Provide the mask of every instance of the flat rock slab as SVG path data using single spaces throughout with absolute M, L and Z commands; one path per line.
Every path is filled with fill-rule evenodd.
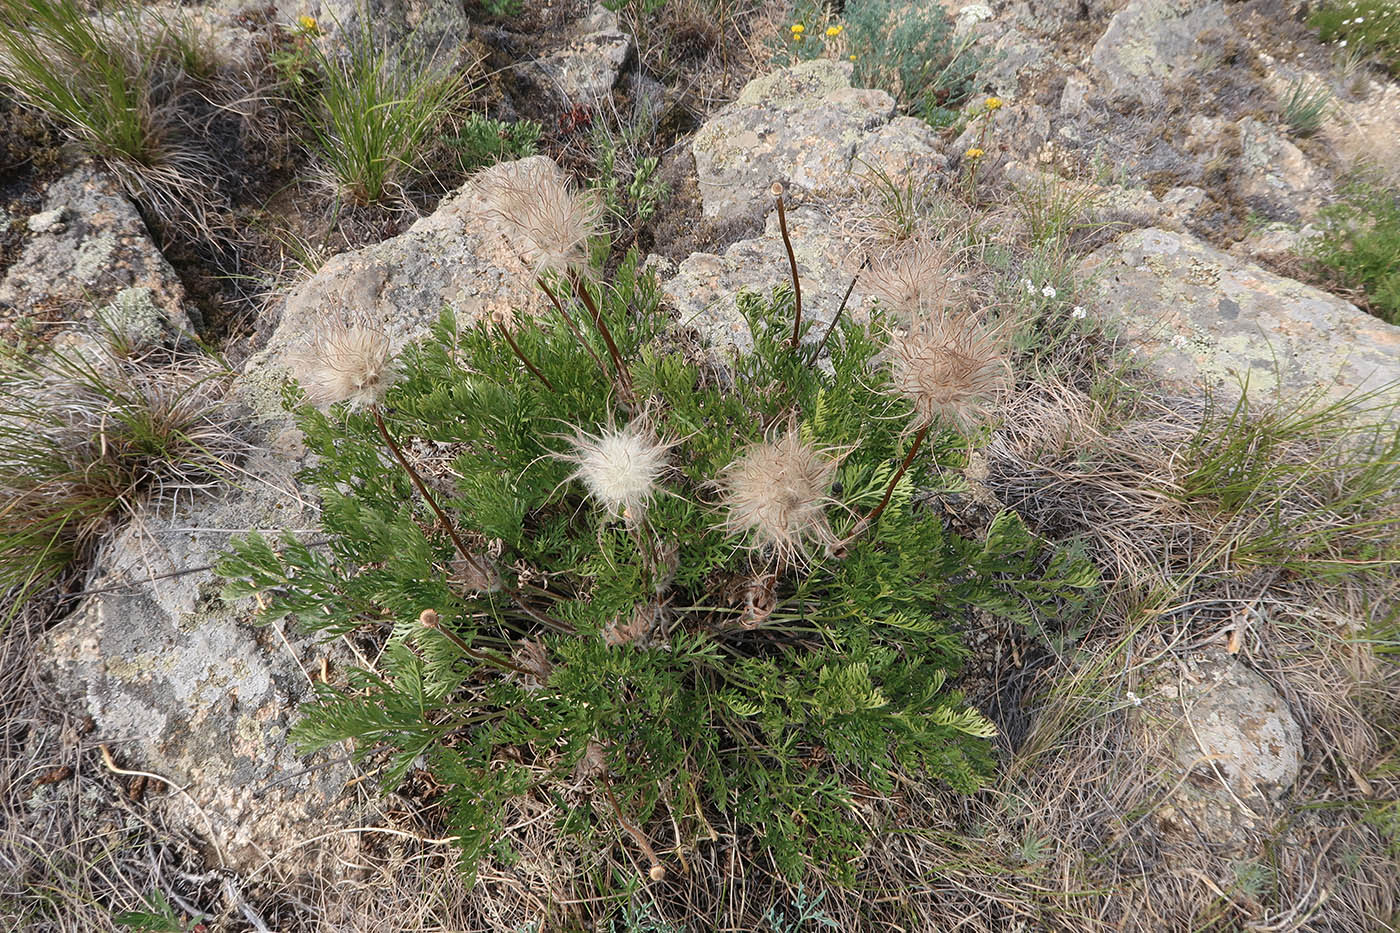
M 1119 329 L 1157 376 L 1191 394 L 1206 388 L 1222 400 L 1237 400 L 1246 379 L 1251 397 L 1320 391 L 1327 399 L 1384 389 L 1387 398 L 1400 396 L 1400 330 L 1321 290 L 1274 274 L 1255 264 L 1215 249 L 1188 234 L 1147 227 L 1131 232 L 1082 260 L 1079 273 L 1092 277 L 1096 311 Z
M 83 164 L 52 184 L 45 197 L 45 210 L 27 219 L 28 241 L 0 284 L 0 319 L 53 318 L 81 319 L 116 301 L 123 292 L 138 290 L 142 301 L 154 306 L 173 328 L 189 331 L 190 324 L 183 307 L 185 293 L 178 276 L 151 239 L 146 226 L 115 178 L 95 165 Z
M 1111 97 L 1135 98 L 1149 105 L 1159 105 L 1165 101 L 1163 84 L 1207 66 L 1223 35 L 1232 28 L 1222 3 L 1196 0 L 1131 0 L 1114 16 L 1091 52 L 1091 62 L 1103 73 L 1102 89 Z
M 775 181 L 819 195 L 837 194 L 848 180 L 856 150 L 870 132 L 890 123 L 895 111 L 895 100 L 884 91 L 850 88 L 851 63 L 816 59 L 750 81 L 738 97 L 704 125 L 691 143 L 705 218 L 740 216 L 771 200 L 770 187 Z
M 253 603 L 227 604 L 220 596 L 222 582 L 207 566 L 227 546 L 233 534 L 255 529 L 297 529 L 314 521 L 290 474 L 293 465 L 273 450 L 246 464 L 250 484 L 219 499 L 201 499 L 176 511 L 145 515 L 111 542 L 101 558 L 92 588 L 102 590 L 51 631 L 46 660 L 58 686 L 84 704 L 97 725 L 95 740 L 106 744 L 125 766 L 152 770 L 187 790 L 160 798 L 175 818 L 209 841 L 219 865 L 251 872 L 276 855 L 289 870 L 315 861 L 316 848 L 296 846 L 305 838 L 348 824 L 340 791 L 353 772 L 340 754 L 301 758 L 287 736 L 328 648 L 281 626 L 252 626 Z

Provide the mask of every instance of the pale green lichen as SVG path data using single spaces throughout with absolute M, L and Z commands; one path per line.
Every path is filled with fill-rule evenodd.
M 111 263 L 112 257 L 118 245 L 117 237 L 113 233 L 107 232 L 87 238 L 76 251 L 73 270 L 75 278 L 83 282 L 93 282 Z

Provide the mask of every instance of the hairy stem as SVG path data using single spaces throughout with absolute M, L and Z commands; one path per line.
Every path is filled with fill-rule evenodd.
M 420 495 L 425 500 L 449 535 L 459 555 L 485 577 L 487 573 L 476 557 L 466 546 L 462 540 L 453 522 L 436 501 L 429 491 L 418 473 L 408 461 L 399 446 L 391 436 L 383 419 L 379 406 L 375 404 L 370 406 L 370 410 L 381 437 L 401 467 L 407 474 Z
M 910 448 L 899 467 L 891 478 L 880 502 L 874 509 L 858 522 L 842 544 L 848 544 L 861 534 L 878 519 L 890 502 L 894 489 L 911 464 L 931 428 L 931 424 L 926 424 L 919 429 Z
M 867 255 L 856 273 L 850 282 L 823 338 L 817 346 L 812 360 L 819 359 L 822 352 L 825 348 L 836 328 L 860 275 L 869 264 L 869 256 Z
M 608 370 L 601 359 L 585 339 L 558 297 L 542 277 L 537 277 L 536 282 L 549 299 L 571 333 L 594 361 L 606 378 L 611 378 Z
M 420 615 L 419 622 L 425 627 L 437 631 L 446 638 L 466 656 L 485 664 L 526 676 L 535 676 L 534 673 L 508 659 L 504 659 L 487 652 L 471 647 L 457 634 L 444 626 L 435 610 L 426 608 Z
M 633 396 L 631 378 L 609 329 L 606 324 L 594 299 L 579 275 L 571 271 L 570 280 L 576 295 L 588 310 L 596 328 L 603 338 L 619 380 L 622 390 L 627 397 Z
M 665 876 L 665 869 L 647 838 L 640 829 L 630 822 L 624 815 L 613 793 L 610 780 L 604 775 L 603 782 L 603 789 L 610 805 L 621 826 L 631 835 L 643 852 L 649 862 L 650 877 L 654 880 L 662 880 Z
M 552 392 L 558 392 L 550 381 L 526 356 L 510 332 L 500 321 L 495 321 L 496 327 L 522 364 Z
M 795 312 L 793 332 L 790 343 L 791 348 L 795 350 L 799 345 L 802 311 L 802 298 L 799 273 L 786 221 L 786 215 L 781 184 L 775 183 L 771 190 L 775 196 L 781 233 L 788 257 L 795 301 Z

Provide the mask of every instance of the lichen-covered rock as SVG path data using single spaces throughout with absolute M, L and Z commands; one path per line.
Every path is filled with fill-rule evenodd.
M 513 69 L 516 75 L 529 86 L 555 98 L 562 106 L 581 104 L 592 106 L 612 92 L 633 50 L 632 37 L 621 29 L 616 13 L 598 4 L 591 10 L 590 15 L 573 27 L 573 34 L 562 47 L 538 59 L 518 63 Z
M 177 274 L 152 241 L 141 217 L 111 175 L 91 164 L 81 165 L 53 184 L 46 194 L 44 211 L 29 218 L 29 238 L 19 256 L 0 283 L 0 319 L 51 317 L 82 319 L 129 289 L 142 289 L 147 300 L 162 312 L 171 327 L 188 332 L 191 326 L 183 306 L 185 293 Z
M 354 46 L 363 30 L 372 36 L 376 47 L 394 50 L 411 63 L 431 63 L 439 68 L 456 66 L 469 37 L 471 25 L 463 5 L 452 0 L 277 0 L 283 22 L 292 23 L 301 15 L 312 15 L 331 48 Z
M 313 523 L 313 513 L 289 476 L 293 462 L 269 451 L 247 466 L 250 482 L 219 499 L 194 501 L 176 511 L 145 514 L 109 544 L 91 586 L 100 590 L 51 632 L 48 662 L 57 685 L 84 705 L 96 724 L 95 740 L 105 743 L 125 766 L 154 771 L 187 791 L 160 797 L 172 815 L 210 843 L 221 866 L 247 871 L 312 834 L 344 823 L 340 790 L 352 774 L 344 762 L 330 764 L 331 755 L 305 760 L 291 746 L 287 733 L 328 649 L 292 632 L 250 625 L 253 604 L 230 606 L 219 597 L 220 581 L 206 568 L 235 534 L 253 529 L 297 529 Z
M 483 209 L 483 200 L 475 182 L 469 182 L 441 203 L 434 213 L 417 221 L 404 233 L 375 245 L 336 255 L 307 280 L 294 287 L 283 303 L 277 325 L 264 349 L 249 361 L 247 378 L 279 378 L 284 370 L 282 361 L 325 317 L 349 311 L 383 328 L 399 344 L 426 334 L 446 307 L 455 308 L 460 319 L 468 321 L 498 313 L 508 316 L 516 308 L 534 308 L 540 300 L 527 265 L 510 250 L 495 221 Z M 499 171 L 513 171 L 543 157 L 503 165 Z
M 880 182 L 888 181 L 901 188 L 913 182 L 916 187 L 930 186 L 946 169 L 947 160 L 940 150 L 937 134 L 925 121 L 912 117 L 896 117 L 887 124 L 876 129 L 859 142 L 854 152 L 847 188 L 862 187 L 869 188 L 876 184 L 873 176 L 881 176 Z
M 297 843 L 347 824 L 350 801 L 341 791 L 352 773 L 341 755 L 302 758 L 288 742 L 288 732 L 326 658 L 333 678 L 343 664 L 335 649 L 281 625 L 254 626 L 252 602 L 228 603 L 220 595 L 222 584 L 208 568 L 236 535 L 258 530 L 275 539 L 283 532 L 315 534 L 314 491 L 300 487 L 294 477 L 307 454 L 279 399 L 288 356 L 321 318 L 350 309 L 370 316 L 402 342 L 424 336 L 444 307 L 453 306 L 464 322 L 531 303 L 530 276 L 477 209 L 478 195 L 468 186 L 444 202 L 437 211 L 394 239 L 335 257 L 287 297 L 279 326 L 267 347 L 248 361 L 232 390 L 244 408 L 254 453 L 241 467 L 240 481 L 221 495 L 141 513 L 103 552 L 92 585 L 96 592 L 51 633 L 46 664 L 57 686 L 86 707 L 96 722 L 99 735 L 126 763 L 156 772 L 184 787 L 189 795 L 168 794 L 163 801 L 196 835 L 209 836 L 224 866 L 248 871 L 278 853 L 280 866 L 291 869 L 311 864 L 318 852 Z
M 1389 325 L 1336 297 L 1220 251 L 1187 234 L 1148 228 L 1133 231 L 1082 260 L 1079 272 L 1092 278 L 1097 312 L 1115 325 L 1157 375 L 1185 392 L 1198 393 L 1203 386 L 1225 400 L 1239 398 L 1241 382 L 1247 380 L 1251 397 L 1320 390 L 1329 398 L 1387 388 L 1392 394 L 1400 377 L 1400 327 Z
M 1150 106 L 1160 105 L 1165 99 L 1163 85 L 1206 65 L 1231 26 L 1222 4 L 1216 0 L 1131 0 L 1111 18 L 1107 28 L 1092 50 L 1091 61 L 1103 74 L 1102 86 L 1107 96 L 1137 99 Z
M 1242 147 L 1241 161 L 1244 170 L 1237 182 L 1237 191 L 1257 213 L 1275 220 L 1295 222 L 1312 218 L 1320 207 L 1331 186 L 1303 152 L 1278 130 L 1251 117 L 1245 117 L 1239 124 Z
M 1283 697 L 1262 677 L 1235 657 L 1221 652 L 1164 665 L 1144 675 L 1141 705 L 1134 710 L 1137 731 L 1148 757 L 1162 768 L 1159 778 L 1171 791 L 1154 815 L 1162 831 L 1199 837 L 1230 850 L 1242 850 L 1250 831 L 1267 827 L 1276 801 L 1289 791 L 1297 778 L 1303 756 L 1301 730 Z
M 896 104 L 887 92 L 850 87 L 851 64 L 816 59 L 754 80 L 748 83 L 737 99 L 714 116 L 698 131 L 692 145 L 705 218 L 741 216 L 771 198 L 769 188 L 776 181 L 820 196 L 840 192 L 849 182 L 854 154 L 869 133 L 891 122 Z

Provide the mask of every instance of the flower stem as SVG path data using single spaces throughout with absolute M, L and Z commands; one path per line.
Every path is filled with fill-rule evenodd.
M 484 578 L 490 578 L 489 569 L 483 566 L 479 558 L 468 549 L 459 534 L 454 523 L 431 495 L 419 474 L 409 462 L 389 432 L 378 405 L 370 405 L 370 410 L 381 437 L 402 469 L 406 472 L 416 489 L 432 510 L 449 535 L 458 554 Z M 529 605 L 518 590 L 502 579 L 502 587 L 530 617 L 557 631 L 571 631 L 573 627 L 552 618 Z
M 537 284 L 550 300 L 571 333 L 594 361 L 606 378 L 610 378 L 608 370 L 601 359 L 585 339 L 557 296 L 545 280 L 541 277 L 536 277 Z
M 654 880 L 662 880 L 665 876 L 665 869 L 646 836 L 624 816 L 611 788 L 611 782 L 605 775 L 602 782 L 605 794 L 617 819 L 622 826 L 636 842 L 648 860 L 650 877 Z
M 894 489 L 909 467 L 919 450 L 932 425 L 926 424 L 919 429 L 909 450 L 888 484 L 882 499 L 874 509 L 858 522 L 842 544 L 848 544 L 861 534 L 878 519 L 890 502 Z
M 775 197 L 781 233 L 788 257 L 795 302 L 795 314 L 793 331 L 790 343 L 791 348 L 796 350 L 799 345 L 802 311 L 802 299 L 799 273 L 787 225 L 781 184 L 774 183 L 771 190 Z
M 625 396 L 629 397 L 633 395 L 631 378 L 609 329 L 606 324 L 594 299 L 579 275 L 571 272 L 570 280 L 576 295 L 588 310 L 595 326 L 603 338 Z
M 558 392 L 550 381 L 526 356 L 510 332 L 499 320 L 495 322 L 498 330 L 507 342 L 516 356 L 531 373 L 535 376 L 552 392 Z
M 476 557 L 466 546 L 460 537 L 454 523 L 432 496 L 418 473 L 405 457 L 401 449 L 391 436 L 383 419 L 379 406 L 376 404 L 369 407 L 381 437 L 399 464 L 404 470 L 421 496 L 425 500 L 449 535 L 460 556 L 485 576 L 487 571 L 480 564 Z
M 813 356 L 813 360 L 819 359 L 821 355 L 837 326 L 841 315 L 846 307 L 850 297 L 862 271 L 869 265 L 869 256 L 867 255 L 846 289 L 842 300 Z
M 491 665 L 500 669 L 518 673 L 524 676 L 533 676 L 532 672 L 506 659 L 500 658 L 490 653 L 476 649 L 470 646 L 458 635 L 442 625 L 439 615 L 432 609 L 426 609 L 420 614 L 419 621 L 423 626 L 439 632 L 465 655 L 477 661 Z

